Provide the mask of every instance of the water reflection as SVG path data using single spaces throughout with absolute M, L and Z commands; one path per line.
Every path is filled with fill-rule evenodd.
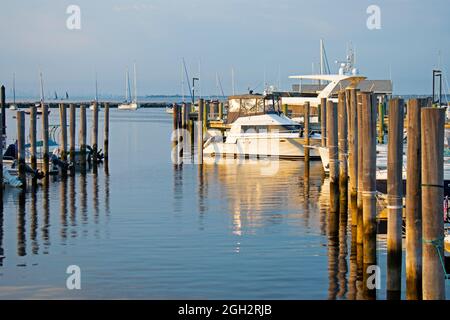
M 25 207 L 26 193 L 25 191 L 21 191 L 19 194 L 18 202 L 17 221 L 17 255 L 21 257 L 26 255 L 26 234 L 25 236 L 26 230 L 26 211 Z
M 338 277 L 338 269 L 339 247 L 339 218 L 340 214 L 339 209 L 339 188 L 337 184 L 330 184 L 330 193 L 329 197 L 330 201 L 328 221 L 328 227 L 327 231 L 328 241 L 328 264 L 329 280 L 328 299 L 333 300 L 337 298 L 339 290 Z
M 56 178 L 51 178 L 44 182 L 29 184 L 27 189 L 23 190 L 5 189 L 6 196 L 12 196 L 12 201 L 7 203 L 16 206 L 15 214 L 7 217 L 15 225 L 15 251 L 16 257 L 26 257 L 30 255 L 49 254 L 52 243 L 51 239 L 52 233 L 60 239 L 59 244 L 65 245 L 69 236 L 74 240 L 80 232 L 76 216 L 81 216 L 86 232 L 89 220 L 88 211 L 88 196 L 87 179 L 92 178 L 92 198 L 94 221 L 97 225 L 100 209 L 100 199 L 104 199 L 106 216 L 110 214 L 109 178 L 105 178 L 104 195 L 100 195 L 99 179 L 98 175 L 87 176 L 83 175 L 67 175 Z M 5 217 L 3 213 L 3 201 L 0 201 L 0 266 L 4 266 L 4 260 L 8 258 L 4 240 L 5 232 Z M 17 266 L 27 267 L 27 259 L 18 261 Z M 52 217 L 51 212 L 59 213 Z M 77 200 L 79 196 L 79 207 L 77 207 Z M 96 231 L 97 237 L 99 228 L 97 226 Z
M 3 240 L 4 235 L 3 231 L 4 225 L 4 216 L 3 212 L 4 210 L 3 201 L 3 197 L 2 198 L 0 201 L 0 266 L 3 266 L 4 255 Z M 3 196 L 3 193 L 2 195 Z

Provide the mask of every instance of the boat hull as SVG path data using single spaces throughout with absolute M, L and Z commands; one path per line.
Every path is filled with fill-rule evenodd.
M 273 157 L 281 159 L 303 159 L 305 156 L 305 147 L 303 138 L 265 138 L 238 138 L 234 143 L 213 141 L 205 144 L 204 151 L 204 155 L 210 156 L 223 155 L 237 157 L 237 156 L 265 158 L 269 157 Z M 310 159 L 314 160 L 315 159 L 320 160 L 319 152 L 315 149 L 309 147 Z
M 118 107 L 119 110 L 137 110 L 139 107 L 140 106 L 136 103 L 131 103 L 127 104 L 120 104 Z

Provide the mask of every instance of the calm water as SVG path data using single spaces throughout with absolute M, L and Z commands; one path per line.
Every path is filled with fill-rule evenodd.
M 276 162 L 276 175 L 263 175 L 267 163 L 234 160 L 227 162 L 205 164 L 202 169 L 195 165 L 174 166 L 170 159 L 171 117 L 162 109 L 131 112 L 111 110 L 109 175 L 101 165 L 97 174 L 90 172 L 85 176 L 78 174 L 65 180 L 58 178 L 47 188 L 41 186 L 34 192 L 30 189 L 25 193 L 7 188 L 3 198 L 3 214 L 0 219 L 0 298 L 111 298 L 302 299 L 355 298 L 356 265 L 351 244 L 351 230 L 345 209 L 336 215 L 330 215 L 328 182 L 323 179 L 320 162 L 312 162 L 307 180 L 303 162 L 291 161 Z M 81 290 L 66 290 L 66 267 L 77 264 L 81 269 Z M 385 297 L 385 242 L 379 240 L 379 260 L 382 270 L 382 287 L 378 294 L 379 299 Z M 9 141 L 14 138 L 14 122 L 9 113 Z M 58 111 L 52 108 L 51 123 L 58 123 Z

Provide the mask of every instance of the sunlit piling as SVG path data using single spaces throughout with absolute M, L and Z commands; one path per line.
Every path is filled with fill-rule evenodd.
M 347 120 L 348 122 L 347 113 L 347 109 L 345 95 L 345 91 L 340 91 L 338 94 L 338 144 L 339 152 L 338 156 L 339 160 L 339 184 L 341 189 L 343 188 L 347 189 L 348 177 L 348 163 L 347 159 L 348 147 L 348 131 Z
M 310 142 L 309 132 L 310 132 L 310 104 L 309 102 L 305 102 L 304 106 L 304 145 L 309 146 Z M 309 170 L 310 151 L 310 147 L 305 147 L 307 148 L 304 148 L 304 155 L 305 165 L 308 164 L 308 172 Z
M 327 101 L 327 109 L 326 113 L 327 117 L 327 145 L 329 152 L 329 167 L 330 183 L 338 183 L 339 176 L 338 157 L 338 135 L 337 114 L 337 105 L 331 101 Z
M 358 143 L 357 162 L 358 166 L 357 183 L 357 238 L 358 264 L 362 269 L 363 259 L 363 237 L 364 233 L 363 212 L 362 198 L 363 186 L 363 175 L 364 171 L 363 154 L 363 117 L 362 98 L 362 94 L 358 92 L 357 95 L 357 137 Z
M 203 128 L 203 136 L 205 136 L 207 131 L 208 123 L 208 116 L 210 107 L 210 103 L 208 101 L 204 101 L 203 106 L 202 120 Z
M 402 99 L 393 99 L 389 101 L 389 126 L 388 130 L 389 134 L 388 145 L 387 190 L 388 210 L 387 233 L 387 299 L 400 299 L 401 285 L 402 251 L 402 228 L 403 196 L 403 181 L 402 177 L 403 161 L 403 134 L 404 112 L 404 103 Z
M 376 157 L 376 109 L 373 104 L 373 96 L 369 93 L 362 93 L 362 114 L 363 112 L 362 122 L 363 138 L 362 142 L 363 152 L 363 174 L 362 178 L 363 186 L 362 194 L 363 216 L 363 227 L 364 231 L 363 240 L 363 250 L 364 254 L 363 261 L 363 271 L 365 287 L 365 294 L 366 298 L 371 299 L 376 297 L 376 290 L 368 286 L 366 279 L 373 274 L 368 274 L 368 268 L 377 264 L 376 247 Z
M 22 182 L 24 187 L 26 182 L 26 168 L 25 170 L 26 165 L 25 142 L 25 116 L 23 111 L 17 111 L 16 115 L 17 125 L 17 151 L 18 169 L 19 177 Z
M 104 150 L 103 148 L 104 156 L 104 160 L 106 166 L 108 164 L 109 156 L 109 103 L 105 103 L 104 106 Z
M 43 168 L 42 170 L 46 177 L 49 173 L 49 142 L 48 144 L 49 136 L 49 132 L 48 111 L 48 106 L 41 102 L 41 107 L 42 113 L 41 117 L 42 121 L 42 134 L 43 144 L 42 150 L 43 164 Z
M 91 143 L 92 151 L 92 158 L 94 166 L 94 169 L 97 164 L 98 160 L 98 106 L 97 102 L 94 102 L 93 105 L 92 127 Z
M 384 134 L 385 130 L 384 125 L 384 119 L 385 115 L 384 104 L 383 102 L 379 102 L 378 105 L 378 143 L 382 144 L 384 141 Z
M 70 104 L 69 107 L 69 130 L 70 128 L 69 135 L 69 156 L 73 166 L 72 165 L 71 174 L 73 175 L 75 171 L 75 156 L 76 134 L 76 107 L 74 104 Z
M 422 210 L 423 252 L 422 258 L 423 266 L 422 274 L 423 286 L 423 300 L 445 300 L 445 286 L 444 267 L 442 263 L 444 252 L 443 248 L 444 230 L 444 224 L 441 205 L 443 198 L 444 185 L 443 184 L 443 154 L 444 150 L 443 142 L 445 118 L 445 108 L 427 108 L 421 110 L 421 160 L 422 167 L 421 171 L 422 177 Z
M 37 168 L 37 110 L 36 106 L 31 106 L 30 109 L 30 120 L 29 128 L 30 150 L 30 156 L 31 168 L 34 170 L 38 169 Z
M 204 137 L 203 128 L 203 121 L 204 115 L 203 117 L 204 109 L 204 101 L 203 99 L 199 99 L 198 106 L 198 110 L 197 131 L 197 164 L 202 164 L 203 162 L 203 135 Z
M 321 98 L 320 111 L 321 117 L 320 115 L 321 127 L 321 145 L 322 147 L 326 147 L 327 145 L 327 125 L 326 127 L 327 119 L 327 99 L 325 98 Z
M 348 149 L 349 159 L 349 180 L 350 198 L 350 202 L 352 226 L 357 226 L 357 196 L 358 174 L 358 124 L 357 95 L 356 89 L 352 88 L 347 90 L 346 93 L 349 97 L 347 100 L 349 103 L 347 110 L 348 110 L 348 117 L 349 121 L 348 126 L 349 130 L 348 135 L 349 139 L 348 143 L 349 147 Z
M 425 106 L 426 99 L 413 99 L 408 101 L 407 112 L 407 135 L 408 139 L 407 148 L 407 169 L 406 190 L 406 298 L 409 300 L 420 300 L 422 297 L 422 228 L 421 193 L 421 108 Z
M 86 143 L 87 139 L 86 110 L 86 106 L 84 105 L 80 105 L 80 131 L 79 135 L 80 155 L 81 159 L 80 164 L 82 172 L 83 174 L 86 168 L 86 155 L 87 145 Z
M 223 120 L 224 117 L 223 114 L 224 105 L 223 102 L 219 102 L 218 111 L 218 116 L 219 120 Z
M 62 161 L 67 161 L 67 113 L 66 111 L 67 109 L 65 104 L 61 103 L 60 105 L 59 103 L 60 126 L 60 156 Z M 66 170 L 63 170 L 63 174 L 64 172 Z

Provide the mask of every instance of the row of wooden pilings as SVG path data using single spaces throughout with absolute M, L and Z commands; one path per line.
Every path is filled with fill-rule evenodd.
M 444 184 L 443 175 L 443 148 L 445 117 L 445 109 L 429 107 L 429 99 L 412 99 L 407 102 L 407 152 L 406 195 L 403 195 L 403 142 L 405 101 L 396 98 L 389 101 L 388 141 L 387 220 L 387 256 L 386 295 L 388 299 L 401 299 L 403 200 L 406 196 L 406 299 L 445 299 L 445 267 L 443 263 L 444 224 L 442 210 Z M 345 199 L 349 190 L 350 208 L 352 227 L 352 238 L 356 243 L 359 258 L 363 266 L 362 270 L 364 298 L 369 299 L 376 298 L 376 288 L 369 285 L 374 271 L 377 267 L 377 199 L 376 178 L 377 110 L 379 110 L 374 94 L 353 89 L 339 92 L 337 104 L 322 98 L 320 107 L 322 135 L 322 145 L 328 147 L 330 160 L 329 174 L 330 186 L 330 215 L 337 211 L 338 196 L 333 196 L 333 192 L 341 193 Z M 378 117 L 384 118 L 384 110 Z
M 192 104 L 184 103 L 180 105 L 173 103 L 173 118 L 172 151 L 172 162 L 178 165 L 184 161 L 191 161 L 193 156 L 193 161 L 197 164 L 203 164 L 203 143 L 207 132 L 209 120 L 215 116 L 218 121 L 223 120 L 224 116 L 224 106 L 223 102 L 208 102 L 201 98 L 198 101 L 197 112 L 193 113 Z
M 73 163 L 70 170 L 70 174 L 74 174 L 77 166 L 75 162 L 76 154 L 76 110 L 77 106 L 74 104 L 59 104 L 60 133 L 60 160 L 66 163 L 71 162 Z M 17 163 L 19 176 L 25 188 L 26 186 L 26 170 L 25 135 L 25 111 L 16 111 L 17 131 Z M 48 117 L 49 113 L 48 106 L 42 103 L 40 107 L 42 112 L 40 116 L 42 121 L 41 126 L 42 148 L 42 164 L 41 171 L 46 179 L 49 175 L 50 170 L 49 143 L 49 121 Z M 87 162 L 88 147 L 87 140 L 87 128 L 86 105 L 79 105 L 79 124 L 80 128 L 78 137 L 80 162 L 77 164 L 81 171 L 85 173 Z M 37 106 L 31 106 L 29 112 L 29 117 L 30 165 L 33 171 L 38 170 L 37 161 Z M 94 102 L 92 111 L 91 138 L 91 151 L 93 167 L 95 171 L 99 160 L 98 135 L 99 119 L 98 115 L 99 109 L 98 104 Z M 106 166 L 108 165 L 109 151 L 109 106 L 106 102 L 104 105 L 104 127 L 103 160 Z M 0 143 L 0 171 L 1 177 L 3 180 L 3 153 L 2 146 Z M 2 110 L 2 126 L 0 130 L 5 136 L 6 130 L 4 112 L 4 107 Z M 69 110 L 69 126 L 67 124 L 67 107 Z M 63 169 L 60 171 L 63 175 L 67 174 L 67 170 Z M 68 126 L 69 128 L 69 136 L 67 133 Z

